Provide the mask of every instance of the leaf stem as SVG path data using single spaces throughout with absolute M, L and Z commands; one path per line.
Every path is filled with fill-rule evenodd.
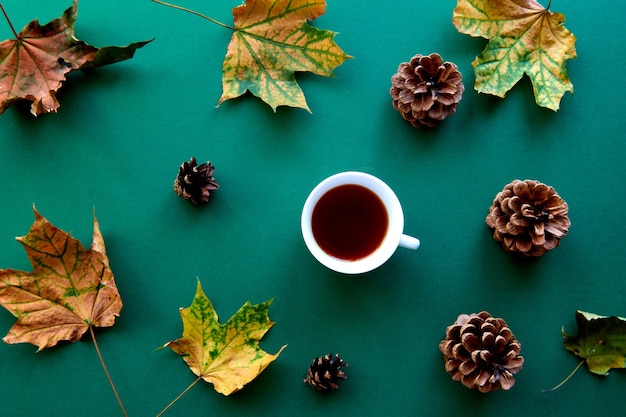
M 233 27 L 216 20 L 205 15 L 188 8 L 165 2 L 161 0 L 150 0 L 158 4 L 159 4 L 187 12 L 203 18 L 209 21 L 218 25 L 229 29 L 234 31 L 237 30 Z
M 96 339 L 94 331 L 92 326 L 89 326 L 89 331 L 95 347 L 98 356 L 104 371 L 107 379 L 111 387 L 119 405 L 124 416 L 128 417 L 128 415 L 123 404 L 115 386 L 111 377 L 108 371 L 104 361 Z
M 541 393 L 547 393 L 552 392 L 559 388 L 569 380 L 578 370 L 585 362 L 584 358 L 567 377 L 557 385 L 551 389 L 547 390 L 542 390 Z
M 20 37 L 19 36 L 16 31 L 4 8 L 1 2 L 0 4 L 0 8 L 2 11 L 13 33 L 16 39 Z
M 199 375 L 192 383 L 175 398 L 160 412 L 156 415 L 156 417 L 160 417 L 167 411 L 181 398 L 197 383 L 202 379 Z M 152 0 L 155 1 L 157 0 Z

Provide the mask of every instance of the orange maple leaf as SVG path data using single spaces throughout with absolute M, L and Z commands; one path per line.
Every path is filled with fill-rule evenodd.
M 326 10 L 326 0 L 247 0 L 232 10 L 234 22 L 234 26 L 228 25 L 190 9 L 160 0 L 152 0 L 153 2 L 191 13 L 233 31 L 232 35 L 222 67 L 222 94 L 218 102 L 218 107 L 225 101 L 239 97 L 248 92 L 261 99 L 275 111 L 278 106 L 287 106 L 304 109 L 310 111 L 304 95 L 295 77 L 295 72 L 308 72 L 327 77 L 334 77 L 333 70 L 352 56 L 346 54 L 334 41 L 336 33 L 328 30 L 321 30 L 307 23 L 324 14 Z
M 217 105 L 227 100 L 238 97 L 248 91 L 270 105 L 275 112 L 278 106 L 288 106 L 300 108 L 310 111 L 302 91 L 295 78 L 295 72 L 310 72 L 320 76 L 333 77 L 333 69 L 352 57 L 344 53 L 334 41 L 335 32 L 316 28 L 306 23 L 324 14 L 326 7 L 326 0 L 246 0 L 245 4 L 233 8 L 235 27 L 223 65 L 223 93 Z
M 53 225 L 35 210 L 35 220 L 28 234 L 17 239 L 24 247 L 33 268 L 32 273 L 10 269 L 0 270 L 0 304 L 12 313 L 18 319 L 3 339 L 8 344 L 28 342 L 38 346 L 39 350 L 54 346 L 61 341 L 78 341 L 84 333 L 94 327 L 109 327 L 113 325 L 122 307 L 122 302 L 114 280 L 97 220 L 94 216 L 93 244 L 87 251 L 78 240 Z
M 78 0 L 74 0 L 73 5 L 65 11 L 61 17 L 42 26 L 35 20 L 26 25 L 19 34 L 15 31 L 1 5 L 2 10 L 14 33 L 15 38 L 0 42 L 0 115 L 17 100 L 27 100 L 32 102 L 31 113 L 36 116 L 43 113 L 56 112 L 60 105 L 55 96 L 56 91 L 60 89 L 69 72 L 90 67 L 99 67 L 132 58 L 136 50 L 151 41 L 136 42 L 125 47 L 113 47 L 97 48 L 77 39 L 74 35 L 74 22 L 76 21 Z

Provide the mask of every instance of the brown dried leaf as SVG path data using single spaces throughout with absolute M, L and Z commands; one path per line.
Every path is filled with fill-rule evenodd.
M 93 244 L 87 251 L 79 241 L 50 223 L 35 210 L 35 221 L 28 234 L 17 239 L 24 247 L 33 268 L 32 273 L 10 269 L 0 270 L 0 304 L 12 313 L 18 319 L 3 340 L 8 344 L 28 342 L 38 346 L 40 350 L 53 346 L 62 341 L 78 341 L 90 327 L 109 327 L 114 325 L 115 319 L 119 314 L 122 304 L 107 257 L 103 238 L 97 221 L 94 216 Z
M 19 34 L 15 33 L 15 38 L 0 42 L 0 115 L 17 100 L 27 100 L 32 102 L 31 113 L 36 116 L 43 113 L 56 112 L 60 105 L 56 98 L 56 93 L 61 87 L 68 73 L 81 69 L 106 65 L 132 58 L 136 49 L 140 48 L 151 41 L 137 42 L 124 47 L 113 47 L 97 48 L 77 39 L 74 35 L 74 24 L 76 20 L 78 0 L 74 0 L 73 5 L 65 11 L 61 17 L 41 26 L 36 19 L 26 25 Z

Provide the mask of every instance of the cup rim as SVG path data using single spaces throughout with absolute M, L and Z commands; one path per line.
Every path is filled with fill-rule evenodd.
M 332 270 L 346 274 L 360 274 L 376 269 L 388 260 L 397 249 L 403 232 L 404 224 L 404 218 L 402 208 L 398 198 L 394 192 L 384 181 L 370 174 L 357 171 L 346 171 L 329 176 L 316 185 L 309 194 L 303 206 L 301 217 L 301 231 L 306 245 L 311 254 L 323 265 Z M 316 242 L 312 232 L 311 223 L 312 212 L 319 198 L 331 189 L 344 184 L 355 184 L 363 186 L 374 192 L 382 201 L 387 211 L 389 222 L 387 231 L 379 248 L 365 257 L 354 260 L 346 260 L 335 257 L 322 250 Z

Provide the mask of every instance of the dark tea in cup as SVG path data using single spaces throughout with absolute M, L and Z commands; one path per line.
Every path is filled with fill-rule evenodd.
M 318 201 L 314 206 L 311 221 L 311 225 L 314 238 L 323 251 L 338 258 L 348 260 L 356 260 L 367 256 L 376 250 L 382 243 L 388 228 L 389 222 L 387 211 L 383 202 L 376 194 L 366 187 L 356 184 L 344 184 L 328 190 Z
M 301 229 L 306 246 L 314 257 L 323 265 L 337 272 L 348 274 L 360 274 L 373 270 L 387 261 L 399 246 L 416 250 L 420 244 L 419 239 L 403 234 L 404 216 L 399 200 L 391 188 L 381 180 L 366 173 L 351 171 L 332 175 L 321 182 L 311 191 L 304 204 L 301 217 Z

